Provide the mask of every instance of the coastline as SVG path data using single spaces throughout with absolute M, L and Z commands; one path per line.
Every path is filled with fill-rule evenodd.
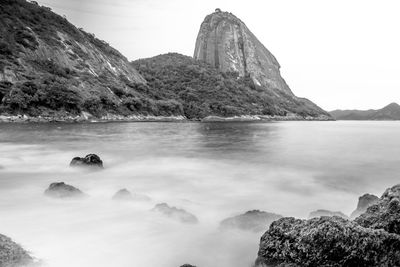
M 334 119 L 327 116 L 310 117 L 312 116 L 303 117 L 295 114 L 291 114 L 287 116 L 254 115 L 245 115 L 229 117 L 210 116 L 200 119 L 188 119 L 184 116 L 163 116 L 141 115 L 133 115 L 127 116 L 112 114 L 107 114 L 101 117 L 95 117 L 86 112 L 82 112 L 82 114 L 74 116 L 70 115 L 40 116 L 30 116 L 25 114 L 11 115 L 0 115 L 0 123 L 93 123 L 116 122 L 240 122 L 263 121 L 334 121 Z

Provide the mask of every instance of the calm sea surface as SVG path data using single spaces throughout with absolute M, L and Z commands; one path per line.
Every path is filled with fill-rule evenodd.
M 358 196 L 367 192 L 381 195 L 385 188 L 400 182 L 400 122 L 283 122 L 261 123 L 109 123 L 87 124 L 0 124 L 0 233 L 10 236 L 51 267 L 165 267 L 177 267 L 187 262 L 202 267 L 249 267 L 256 257 L 260 234 L 242 231 L 222 231 L 218 229 L 219 222 L 225 218 L 255 209 L 303 218 L 311 211 L 322 208 L 350 214 L 356 207 Z M 63 181 L 79 188 L 91 197 L 80 200 L 62 200 L 46 198 L 43 194 L 50 182 Z M 150 211 L 154 205 L 162 202 L 187 210 L 198 217 L 199 223 L 195 225 L 183 224 Z M 91 172 L 69 168 L 69 161 L 76 156 L 82 156 L 94 152 L 102 158 L 105 167 L 103 171 Z M 121 188 L 149 196 L 152 201 L 127 203 L 111 201 L 112 195 Z

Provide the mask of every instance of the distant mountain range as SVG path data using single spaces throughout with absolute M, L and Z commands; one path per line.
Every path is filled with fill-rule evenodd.
M 330 112 L 332 117 L 337 120 L 400 120 L 400 106 L 396 103 L 392 103 L 380 109 L 376 110 L 371 109 L 369 110 L 335 110 Z

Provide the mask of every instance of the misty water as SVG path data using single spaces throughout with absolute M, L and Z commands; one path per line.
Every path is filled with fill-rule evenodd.
M 256 257 L 259 240 L 262 234 L 237 230 L 219 230 L 219 222 L 225 218 L 255 209 L 303 218 L 311 211 L 322 208 L 350 214 L 357 204 L 358 196 L 366 192 L 381 195 L 384 189 L 399 182 L 400 122 L 291 122 L 243 123 L 103 123 L 81 124 L 0 124 L 0 232 L 12 238 L 50 267 L 156 266 L 177 267 L 187 262 L 202 267 L 249 267 Z M 77 200 L 54 199 L 42 195 L 49 183 L 63 181 L 84 191 L 89 197 Z M 185 224 L 149 210 L 161 201 L 186 210 L 198 216 L 199 224 Z M 104 162 L 105 170 L 92 172 L 68 167 L 72 157 L 85 155 L 90 153 L 97 153 Z M 111 200 L 112 195 L 121 188 L 127 188 L 132 192 L 149 196 L 151 201 L 120 202 Z

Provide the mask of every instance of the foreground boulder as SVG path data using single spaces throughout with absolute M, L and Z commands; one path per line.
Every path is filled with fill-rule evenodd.
M 357 217 L 366 211 L 368 207 L 374 204 L 379 201 L 379 197 L 376 196 L 371 194 L 365 194 L 361 196 L 360 196 L 356 210 L 353 211 L 350 216 L 353 219 Z
M 283 218 L 272 223 L 269 229 L 261 238 L 260 246 L 256 263 L 256 267 L 267 266 L 369 266 L 400 266 L 400 236 L 381 230 L 368 229 L 360 226 L 356 223 L 339 217 L 321 217 L 308 220 L 303 220 L 292 218 Z
M 154 211 L 159 212 L 165 216 L 169 217 L 182 222 L 185 223 L 189 223 L 193 224 L 198 222 L 198 220 L 196 216 L 188 212 L 183 209 L 179 209 L 175 207 L 170 207 L 168 204 L 164 203 L 159 203 L 161 204 L 156 204 L 154 208 L 151 210 Z
M 73 158 L 69 165 L 72 167 L 90 167 L 103 168 L 103 162 L 98 155 L 94 154 L 89 154 L 84 157 L 85 158 L 77 157 Z
M 390 233 L 394 233 L 400 235 L 400 183 L 386 190 L 378 201 L 374 204 L 368 207 L 366 212 L 361 215 L 354 220 L 362 226 L 377 229 L 383 229 Z
M 315 218 L 323 216 L 330 216 L 328 217 L 336 216 L 341 217 L 345 219 L 348 219 L 348 216 L 343 213 L 339 211 L 332 211 L 321 209 L 314 211 L 310 213 L 308 218 L 311 219 L 311 218 Z
M 130 201 L 149 201 L 150 199 L 148 196 L 139 194 L 133 194 L 128 190 L 124 188 L 116 192 L 112 198 L 113 200 Z
M 255 231 L 253 232 L 265 231 L 273 221 L 277 220 L 283 217 L 282 215 L 267 212 L 258 210 L 252 210 L 240 215 L 228 218 L 221 221 L 220 226 L 223 229 L 230 229 L 234 228 L 244 230 Z
M 51 184 L 50 184 L 48 189 L 46 189 L 45 194 L 47 196 L 57 198 L 67 198 L 80 197 L 84 197 L 85 195 L 82 191 L 73 186 L 66 184 L 63 182 L 56 182 Z
M 33 264 L 33 258 L 19 245 L 13 241 L 8 237 L 1 234 L 0 235 L 0 266 L 3 267 L 17 267 L 26 266 L 30 264 Z

